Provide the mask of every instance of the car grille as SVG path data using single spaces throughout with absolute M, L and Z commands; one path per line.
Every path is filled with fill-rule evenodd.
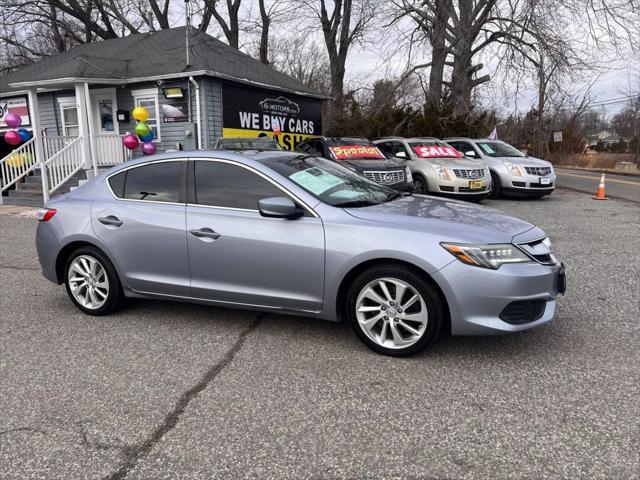
M 481 178 L 485 176 L 485 169 L 453 169 L 453 170 L 457 178 L 474 179 Z
M 551 172 L 551 168 L 549 167 L 531 167 L 525 166 L 525 170 L 528 175 L 543 176 L 549 175 Z
M 377 183 L 387 185 L 400 183 L 405 181 L 405 170 L 394 170 L 390 171 L 363 171 L 364 176 Z
M 542 264 L 549 265 L 554 265 L 558 262 L 551 249 L 551 245 L 547 237 L 542 239 L 519 244 L 517 246 L 536 261 Z
M 543 299 L 537 299 L 533 300 L 523 300 L 511 302 L 503 309 L 499 316 L 504 321 L 513 324 L 521 324 L 531 322 L 540 319 L 544 313 L 546 305 L 546 301 Z

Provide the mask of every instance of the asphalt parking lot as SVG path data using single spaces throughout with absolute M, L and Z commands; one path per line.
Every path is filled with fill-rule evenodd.
M 568 294 L 560 299 L 556 321 L 534 330 L 509 336 L 476 338 L 444 337 L 429 351 L 407 360 L 384 357 L 367 350 L 345 325 L 288 317 L 165 302 L 136 301 L 110 317 L 85 317 L 71 305 L 63 288 L 46 282 L 40 273 L 34 246 L 35 219 L 0 214 L 0 382 L 0 479 L 68 479 L 353 478 L 418 478 L 441 479 L 513 478 L 640 478 L 640 209 L 637 203 L 615 200 L 596 202 L 588 194 L 561 190 L 542 200 L 505 200 L 484 202 L 536 223 L 546 230 L 567 266 Z

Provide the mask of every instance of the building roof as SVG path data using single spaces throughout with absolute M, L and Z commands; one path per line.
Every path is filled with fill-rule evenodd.
M 34 64 L 23 67 L 0 78 L 0 93 L 36 86 L 48 86 L 76 81 L 86 81 L 105 84 L 123 84 L 170 77 L 180 77 L 206 75 L 267 88 L 273 88 L 298 94 L 325 98 L 322 94 L 299 81 L 272 68 L 209 35 L 194 28 L 190 29 L 190 66 L 186 67 L 185 26 L 86 44 L 83 44 L 64 52 L 44 58 Z

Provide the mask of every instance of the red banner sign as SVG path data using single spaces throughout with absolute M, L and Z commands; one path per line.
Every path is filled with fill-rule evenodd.
M 421 145 L 411 147 L 418 157 L 423 158 L 462 158 L 464 155 L 454 148 L 448 146 Z
M 376 146 L 356 145 L 344 145 L 342 146 L 329 147 L 332 153 L 336 159 L 359 158 L 369 158 L 382 159 L 386 158 L 382 152 Z

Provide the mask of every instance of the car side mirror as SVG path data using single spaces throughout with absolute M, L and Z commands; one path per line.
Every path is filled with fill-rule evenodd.
M 258 203 L 258 209 L 260 214 L 265 217 L 293 219 L 298 218 L 304 215 L 304 211 L 299 207 L 288 197 L 270 197 L 268 198 L 260 199 Z
M 394 157 L 402 159 L 407 159 L 407 155 L 406 152 L 402 151 L 400 151 L 395 153 Z
M 477 155 L 475 151 L 467 151 L 463 153 L 465 154 L 463 155 L 470 157 L 477 157 Z

